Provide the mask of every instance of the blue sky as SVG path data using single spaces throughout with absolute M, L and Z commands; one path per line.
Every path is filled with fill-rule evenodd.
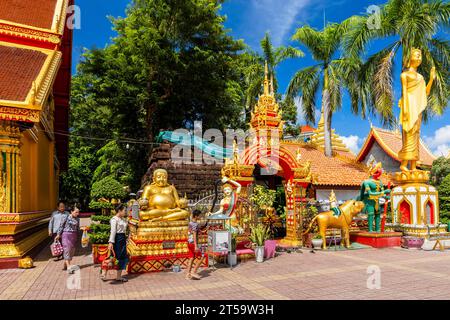
M 307 23 L 316 28 L 323 28 L 324 22 L 339 22 L 352 15 L 365 13 L 370 6 L 384 3 L 384 1 L 362 0 L 257 0 L 228 0 L 222 7 L 221 13 L 227 16 L 225 26 L 235 38 L 242 39 L 255 50 L 259 50 L 259 42 L 265 32 L 269 31 L 275 45 L 290 45 L 298 47 L 307 54 L 304 58 L 294 59 L 283 62 L 276 70 L 281 94 L 285 91 L 290 79 L 297 70 L 315 63 L 306 49 L 289 40 L 297 28 Z M 103 47 L 109 43 L 114 34 L 107 16 L 124 16 L 129 0 L 76 0 L 77 5 L 81 8 L 81 29 L 74 32 L 74 45 L 73 52 L 74 58 L 73 73 L 83 48 Z M 342 110 L 334 114 L 332 127 L 336 129 L 336 133 L 342 136 L 351 149 L 357 152 L 362 144 L 370 129 L 369 120 L 364 120 L 350 113 L 349 99 L 344 95 Z M 450 108 L 443 116 L 433 118 L 428 124 L 422 126 L 422 137 L 436 154 L 446 153 L 450 146 Z M 400 96 L 400 86 L 399 82 L 400 68 L 400 61 L 396 61 L 396 72 L 395 87 L 396 101 Z M 389 41 L 378 41 L 371 44 L 368 52 L 374 52 L 384 47 Z M 381 127 L 377 119 L 371 118 L 373 125 Z M 441 37 L 448 38 L 448 34 L 441 33 Z M 398 109 L 395 104 L 395 110 L 398 115 Z M 305 123 L 300 118 L 299 123 Z

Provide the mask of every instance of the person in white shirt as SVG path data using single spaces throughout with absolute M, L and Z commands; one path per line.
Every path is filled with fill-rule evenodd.
M 57 210 L 52 213 L 49 223 L 48 230 L 49 235 L 54 241 L 57 235 L 58 231 L 58 230 L 64 217 L 70 214 L 66 210 L 65 204 L 63 201 L 59 201 Z M 63 253 L 59 256 L 54 258 L 54 262 L 62 259 L 63 257 Z
M 128 261 L 127 248 L 126 250 L 127 240 L 126 233 L 128 225 L 128 221 L 125 219 L 126 213 L 126 209 L 123 204 L 119 204 L 115 209 L 116 215 L 112 217 L 110 221 L 111 229 L 108 248 L 110 251 L 114 251 L 116 259 L 118 260 L 118 268 L 115 283 L 120 282 L 126 282 L 129 280 L 127 278 L 122 276 L 122 271 L 126 269 Z M 102 270 L 101 278 L 104 282 L 106 279 L 106 270 Z

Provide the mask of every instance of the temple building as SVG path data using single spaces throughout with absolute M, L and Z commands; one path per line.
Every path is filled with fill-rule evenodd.
M 359 153 L 356 158 L 357 161 L 366 164 L 373 162 L 382 162 L 384 170 L 391 173 L 398 171 L 400 166 L 400 161 L 398 154 L 402 146 L 402 139 L 401 132 L 397 131 L 393 131 L 372 127 Z M 420 148 L 419 153 L 421 161 L 419 165 L 420 168 L 428 170 L 431 168 L 433 162 L 436 158 L 422 140 L 420 140 Z
M 68 136 L 59 134 L 68 132 L 69 103 L 71 72 L 72 31 L 66 27 L 66 17 L 68 6 L 73 4 L 73 0 L 42 0 L 36 1 L 17 0 L 13 1 L 2 1 L 0 5 L 0 240 L 0 268 L 16 268 L 20 259 L 38 250 L 41 243 L 48 238 L 48 219 L 58 200 L 58 187 L 59 173 L 67 168 L 68 156 Z

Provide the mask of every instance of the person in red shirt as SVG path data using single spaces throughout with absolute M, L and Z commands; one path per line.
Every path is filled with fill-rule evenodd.
M 200 228 L 198 221 L 199 217 L 201 214 L 201 210 L 194 210 L 191 216 L 191 220 L 189 223 L 189 228 L 188 245 L 190 253 L 187 269 L 186 279 L 194 279 L 198 280 L 202 278 L 197 272 L 199 268 L 203 261 L 204 257 L 202 253 L 198 244 L 198 235 Z M 193 269 L 192 268 L 195 257 L 199 258 Z

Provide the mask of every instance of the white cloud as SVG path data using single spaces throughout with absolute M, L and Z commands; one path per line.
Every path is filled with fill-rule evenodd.
M 349 135 L 351 136 L 341 136 L 342 139 L 344 143 L 353 153 L 358 154 L 360 150 L 360 143 L 362 142 L 362 138 L 358 137 L 360 136 L 353 135 Z
M 425 136 L 424 139 L 426 143 L 434 154 L 437 156 L 447 156 L 449 152 L 450 148 L 450 124 L 445 126 L 438 129 L 434 132 L 434 136 L 430 137 Z
M 293 25 L 296 21 L 297 16 L 312 0 L 251 0 L 251 5 L 252 9 L 249 17 L 247 17 L 247 21 L 250 22 L 252 32 L 260 38 L 252 40 L 259 42 L 262 37 L 261 34 L 269 30 L 271 34 L 274 47 L 282 44 L 291 30 Z

